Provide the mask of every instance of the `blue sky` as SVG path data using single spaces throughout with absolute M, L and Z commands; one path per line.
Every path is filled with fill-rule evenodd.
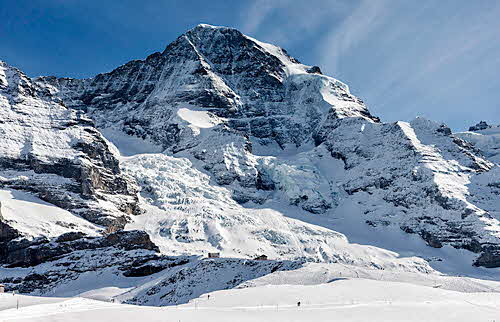
M 21 69 L 30 76 L 47 75 L 85 77 L 108 71 L 132 59 L 141 59 L 153 52 L 162 50 L 176 37 L 199 23 L 230 26 L 263 41 L 274 43 L 287 49 L 290 54 L 306 64 L 319 65 L 325 73 L 349 84 L 352 92 L 362 98 L 368 105 L 373 114 L 380 116 L 383 121 L 410 120 L 417 115 L 444 122 L 456 130 L 461 130 L 481 120 L 496 124 L 500 124 L 500 0 L 467 1 L 455 0 L 273 0 L 240 1 L 148 0 L 137 1 L 87 0 L 0 0 L 0 59 Z

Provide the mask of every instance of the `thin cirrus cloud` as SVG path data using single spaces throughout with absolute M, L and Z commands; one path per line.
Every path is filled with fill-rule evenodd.
M 313 2 L 305 1 L 275 0 L 277 1 L 256 0 L 243 10 L 241 17 L 241 22 L 238 26 L 244 33 L 258 35 L 261 40 L 272 42 L 278 42 L 283 46 L 292 46 L 298 43 L 306 44 L 311 38 L 315 38 L 312 34 L 322 29 L 333 21 L 337 21 L 341 15 L 349 12 L 350 5 L 348 1 L 317 0 Z
M 367 102 L 372 111 L 386 121 L 409 120 L 419 115 L 446 123 L 456 130 L 463 129 L 475 122 L 484 119 L 492 123 L 500 123 L 500 89 L 500 79 L 495 71 L 500 67 L 500 43 L 498 39 L 500 3 L 496 1 L 401 1 L 379 0 L 349 1 L 283 1 L 273 2 L 262 1 L 263 5 L 256 2 L 247 10 L 248 14 L 241 27 L 244 31 L 264 40 L 277 43 L 311 64 L 319 63 L 324 72 L 349 83 L 354 92 Z

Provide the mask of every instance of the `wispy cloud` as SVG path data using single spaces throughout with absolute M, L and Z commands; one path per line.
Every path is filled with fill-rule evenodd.
M 380 24 L 385 21 L 387 14 L 387 1 L 383 0 L 364 0 L 345 17 L 343 19 L 339 26 L 332 28 L 320 42 L 317 50 L 321 58 L 321 64 L 330 71 L 334 71 L 338 70 L 338 64 L 344 56 L 358 44 L 375 33 Z
M 372 70 L 367 70 L 366 78 L 372 78 L 362 94 L 367 96 L 390 121 L 399 118 L 410 118 L 421 114 L 451 123 L 455 127 L 469 119 L 474 120 L 480 112 L 486 117 L 492 113 L 497 97 L 484 91 L 479 84 L 492 81 L 498 82 L 498 78 L 492 77 L 481 67 L 486 64 L 495 69 L 499 68 L 498 61 L 490 54 L 500 55 L 497 30 L 500 26 L 497 18 L 500 12 L 497 5 L 468 8 L 452 7 L 448 8 L 436 7 L 436 2 L 431 5 L 427 1 L 426 6 L 418 8 L 398 8 L 397 17 L 392 17 L 379 26 L 377 33 L 389 34 L 396 29 L 399 36 L 394 38 L 395 42 L 385 43 L 387 47 L 380 49 L 385 55 Z M 465 92 L 483 93 L 481 98 L 474 101 L 469 98 L 461 99 Z M 476 107 L 474 103 L 483 104 L 489 99 L 491 106 Z M 375 49 L 374 45 L 368 45 L 360 50 Z M 346 55 L 353 54 L 347 51 Z
M 419 114 L 445 121 L 455 127 L 463 127 L 481 117 L 500 123 L 496 102 L 500 100 L 500 93 L 493 93 L 487 89 L 500 84 L 500 78 L 490 71 L 500 69 L 500 43 L 498 39 L 500 3 L 492 0 L 476 1 L 434 1 L 430 0 L 416 1 L 365 0 L 355 1 L 282 1 L 257 1 L 249 8 L 245 31 L 253 33 L 255 37 L 289 47 L 306 57 L 309 63 L 319 64 L 326 73 L 350 83 L 355 92 L 368 102 L 372 110 L 386 120 L 407 119 Z
M 245 12 L 241 14 L 244 16 L 243 24 L 241 28 L 244 33 L 250 34 L 255 33 L 266 19 L 270 13 L 280 7 L 283 1 L 275 1 L 257 0 L 251 4 L 248 8 L 245 8 Z
M 283 46 L 287 45 L 292 45 L 296 42 L 307 41 L 313 33 L 319 32 L 322 28 L 334 21 L 340 16 L 348 12 L 353 2 L 348 0 L 317 0 L 313 1 L 293 0 L 278 0 L 272 1 L 262 0 L 258 0 L 251 3 L 242 13 L 242 18 L 243 22 L 241 26 L 242 31 L 248 34 L 256 36 L 263 40 L 277 42 Z

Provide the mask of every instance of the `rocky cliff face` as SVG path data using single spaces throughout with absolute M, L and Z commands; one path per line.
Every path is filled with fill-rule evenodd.
M 188 154 L 203 162 L 203 167 L 212 173 L 218 185 L 234 185 L 234 198 L 242 202 L 251 201 L 261 203 L 267 199 L 267 187 L 252 155 L 252 144 L 282 149 L 310 144 L 323 123 L 343 117 L 359 117 L 378 123 L 378 118 L 371 116 L 362 101 L 349 93 L 348 86 L 333 78 L 322 75 L 318 67 L 302 65 L 279 47 L 263 43 L 244 35 L 235 29 L 203 25 L 199 25 L 168 45 L 164 52 L 151 55 L 144 61 L 132 61 L 107 74 L 102 74 L 91 79 L 81 80 L 46 77 L 37 80 L 37 84 L 62 99 L 68 106 L 88 112 L 100 128 L 112 127 L 131 135 L 152 140 L 174 154 Z
M 423 119 L 416 119 L 410 123 L 402 122 L 387 124 L 371 124 L 359 119 L 336 120 L 325 138 L 325 143 L 331 153 L 341 159 L 344 163 L 346 174 L 341 183 L 343 189 L 359 203 L 364 210 L 366 222 L 373 226 L 397 224 L 403 231 L 419 234 L 430 246 L 439 248 L 448 245 L 458 248 L 464 248 L 482 255 L 475 264 L 494 267 L 498 266 L 498 260 L 485 260 L 486 255 L 492 259 L 497 257 L 500 249 L 498 245 L 498 209 L 484 201 L 497 199 L 500 192 L 479 179 L 490 175 L 493 181 L 498 179 L 498 167 L 483 158 L 479 152 L 470 144 L 452 135 L 450 129 L 436 123 Z
M 246 135 L 258 138 L 260 143 L 269 144 L 274 142 L 283 147 L 289 143 L 298 146 L 308 141 L 319 125 L 328 117 L 333 118 L 358 116 L 377 121 L 368 111 L 361 100 L 350 94 L 347 86 L 339 81 L 321 74 L 319 68 L 302 65 L 280 48 L 269 44 L 265 44 L 246 36 L 235 29 L 200 25 L 173 41 L 162 53 L 153 54 L 143 61 L 132 61 L 107 74 L 101 74 L 91 79 L 81 80 L 46 77 L 37 80 L 39 84 L 46 84 L 48 89 L 63 99 L 68 106 L 89 111 L 100 127 L 106 127 L 117 124 L 126 133 L 152 139 L 175 152 L 182 148 L 182 144 L 198 135 L 196 127 L 204 127 L 193 123 L 185 109 L 206 111 L 209 119 L 219 122 L 223 120 L 225 125 Z
M 140 212 L 137 203 L 137 188 L 133 182 L 121 173 L 116 157 L 110 150 L 107 142 L 94 126 L 93 122 L 82 112 L 64 106 L 60 99 L 54 97 L 44 89 L 40 88 L 20 71 L 1 62 L 0 67 L 0 131 L 2 138 L 0 142 L 0 187 L 32 192 L 42 199 L 84 218 L 93 223 L 105 226 L 116 224 L 123 226 L 129 216 Z M 4 221 L 2 225 L 10 225 Z
M 381 269 L 430 272 L 432 268 L 422 259 L 349 243 L 349 238 L 335 231 L 338 220 L 361 218 L 367 233 L 376 233 L 388 228 L 419 235 L 430 247 L 466 249 L 474 254 L 472 264 L 487 267 L 500 267 L 500 169 L 493 153 L 465 135 L 453 135 L 448 127 L 421 118 L 408 122 L 384 123 L 370 114 L 363 102 L 351 94 L 347 85 L 323 74 L 317 66 L 305 66 L 278 47 L 260 42 L 230 28 L 199 25 L 172 42 L 164 51 L 123 65 L 111 72 L 85 80 L 45 77 L 32 80 L 3 62 L 0 66 L 0 134 L 0 195 L 6 215 L 0 222 L 0 260 L 4 265 L 36 267 L 37 276 L 19 280 L 2 281 L 37 293 L 44 283 L 53 287 L 82 273 L 108 270 L 122 277 L 142 276 L 178 266 L 187 271 L 170 271 L 158 284 L 136 289 L 137 297 L 128 297 L 132 303 L 148 303 L 146 295 L 158 296 L 153 304 L 166 304 L 198 294 L 193 289 L 177 295 L 171 285 L 183 285 L 183 274 L 223 273 L 226 265 L 253 277 L 275 269 L 291 269 L 304 261 L 338 263 Z M 29 199 L 21 190 L 68 211 L 34 233 L 20 224 L 25 217 L 15 214 L 16 200 Z M 280 261 L 267 264 L 258 264 L 235 260 L 223 264 L 195 262 L 188 256 L 204 254 L 208 251 L 221 252 L 224 256 L 248 258 L 264 253 Z M 99 265 L 84 265 L 89 256 L 99 256 Z M 141 145 L 141 154 L 124 152 L 132 145 Z M 78 274 L 66 269 L 74 259 Z M 124 257 L 123 264 L 102 254 Z M 473 133 L 493 130 L 480 126 Z M 421 256 L 419 250 L 411 249 L 408 253 Z M 239 283 L 225 281 L 227 288 Z M 137 232 L 114 232 L 123 228 Z M 61 276 L 58 280 L 50 280 L 49 275 Z M 103 228 L 112 226 L 102 237 Z

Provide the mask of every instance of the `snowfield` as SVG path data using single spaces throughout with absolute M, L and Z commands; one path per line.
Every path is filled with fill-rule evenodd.
M 361 279 L 336 279 L 327 284 L 313 285 L 272 285 L 220 291 L 202 295 L 186 304 L 159 308 L 110 303 L 82 298 L 36 298 L 28 296 L 0 294 L 0 320 L 5 322 L 10 321 L 35 321 L 39 322 L 60 321 L 91 321 L 95 322 L 112 320 L 127 321 L 204 321 L 208 322 L 235 321 L 260 321 L 264 322 L 293 321 L 420 321 L 454 321 L 494 321 L 499 318 L 500 306 L 500 293 L 463 293 L 403 283 L 374 281 Z M 19 300 L 20 309 L 15 308 Z

